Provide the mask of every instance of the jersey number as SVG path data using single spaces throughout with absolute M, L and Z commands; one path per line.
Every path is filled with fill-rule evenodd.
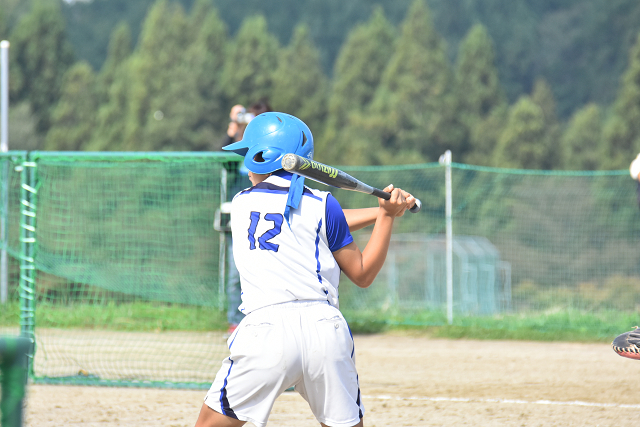
M 264 216 L 264 220 L 273 222 L 274 226 L 261 235 L 258 239 L 259 248 L 262 250 L 269 250 L 277 252 L 280 245 L 269 242 L 272 239 L 281 233 L 281 228 L 284 218 L 282 214 L 269 213 Z M 252 250 L 256 249 L 256 243 L 255 234 L 261 215 L 259 212 L 251 212 L 250 217 L 250 225 L 248 231 L 248 237 L 250 245 L 250 249 Z

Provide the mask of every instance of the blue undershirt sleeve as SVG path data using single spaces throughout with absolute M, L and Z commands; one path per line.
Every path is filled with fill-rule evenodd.
M 340 249 L 354 241 L 349 229 L 344 213 L 338 201 L 330 194 L 328 194 L 326 202 L 326 231 L 329 247 L 332 253 Z

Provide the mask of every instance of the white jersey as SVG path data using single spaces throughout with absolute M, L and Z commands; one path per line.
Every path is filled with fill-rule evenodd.
M 283 216 L 288 196 L 291 174 L 283 171 L 278 171 L 259 184 L 237 194 L 233 199 L 231 211 L 231 223 L 234 258 L 241 278 L 242 302 L 239 310 L 246 314 L 263 307 L 286 302 L 302 300 L 328 301 L 333 306 L 338 307 L 338 286 L 341 271 L 332 253 L 353 241 L 342 209 L 330 193 L 305 187 L 298 209 L 291 209 L 289 222 Z

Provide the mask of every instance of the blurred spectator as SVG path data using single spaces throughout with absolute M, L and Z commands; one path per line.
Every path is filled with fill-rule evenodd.
M 241 290 L 239 274 L 234 263 L 230 227 L 223 227 L 227 237 L 227 280 L 226 285 L 227 307 L 227 318 L 229 326 L 227 333 L 229 335 L 233 332 L 244 316 L 238 309 L 241 303 Z M 230 112 L 230 121 L 227 131 L 227 139 L 224 141 L 223 146 L 233 143 L 242 139 L 244 131 L 248 123 L 256 116 L 265 112 L 272 111 L 269 103 L 265 99 L 252 104 L 248 109 L 239 104 L 233 106 Z M 235 174 L 235 179 L 229 182 L 229 198 L 232 198 L 240 191 L 251 186 L 246 170 L 243 165 L 240 165 L 238 173 Z M 226 206 L 222 206 L 222 214 L 229 213 L 224 211 Z

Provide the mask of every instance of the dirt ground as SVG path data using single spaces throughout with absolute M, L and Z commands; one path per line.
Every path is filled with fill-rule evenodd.
M 394 333 L 355 337 L 357 364 L 365 409 L 365 426 L 381 426 L 636 426 L 640 425 L 640 362 L 620 357 L 606 344 L 548 343 L 505 341 L 478 341 L 430 339 L 424 336 Z M 193 426 L 206 391 L 42 385 L 30 385 L 25 413 L 26 425 L 42 427 L 75 425 L 80 427 L 153 426 Z M 297 393 L 286 393 L 278 399 L 270 417 L 269 426 L 295 427 L 318 426 L 306 403 Z

